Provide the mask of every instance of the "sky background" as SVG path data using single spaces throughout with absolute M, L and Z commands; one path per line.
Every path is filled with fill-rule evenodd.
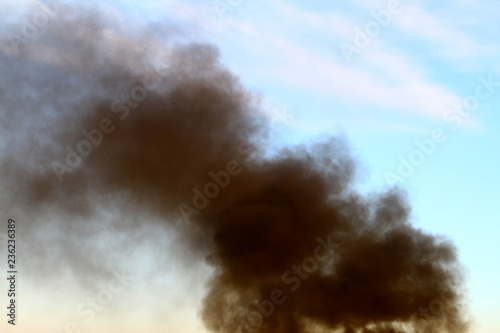
M 396 184 L 406 189 L 413 208 L 411 220 L 413 224 L 429 232 L 442 235 L 454 242 L 466 271 L 468 294 L 474 326 L 472 332 L 497 333 L 499 328 L 500 264 L 496 257 L 500 250 L 499 234 L 500 158 L 498 153 L 500 146 L 500 62 L 500 3 L 496 1 L 396 1 L 393 7 L 389 1 L 361 0 L 339 2 L 323 1 L 275 1 L 258 2 L 249 0 L 147 1 L 109 1 L 100 4 L 108 15 L 117 16 L 124 28 L 131 29 L 145 23 L 171 24 L 189 40 L 210 42 L 220 49 L 222 61 L 251 90 L 262 96 L 262 110 L 274 120 L 273 142 L 278 146 L 314 140 L 328 133 L 346 136 L 359 163 L 358 183 L 361 191 L 378 191 Z M 70 284 L 53 286 L 50 282 L 35 279 L 20 281 L 19 326 L 14 329 L 1 322 L 2 332 L 72 332 L 65 326 L 72 321 L 84 332 L 106 332 L 120 317 L 120 332 L 150 331 L 155 332 L 175 331 L 180 333 L 205 332 L 196 314 L 204 290 L 199 278 L 210 275 L 209 267 L 193 267 L 179 259 L 183 256 L 167 247 L 163 258 L 150 259 L 152 250 L 145 241 L 129 258 L 141 267 L 140 273 L 88 322 L 75 309 L 106 286 L 75 287 Z M 24 10 L 30 6 L 41 6 L 40 2 L 0 0 L 3 23 L 17 24 L 20 30 L 26 17 Z M 392 8 L 393 12 L 384 24 L 376 23 L 375 14 Z M 160 230 L 142 230 L 152 237 L 175 237 Z M 159 270 L 164 270 L 163 278 L 147 278 Z M 431 151 L 423 152 L 418 143 L 425 142 Z M 102 235 L 104 243 L 121 242 Z M 151 311 L 147 304 L 157 304 L 157 312 Z M 439 143 L 433 138 L 433 133 L 441 133 Z M 363 45 L 358 42 L 368 33 Z M 0 287 L 5 290 L 5 280 Z

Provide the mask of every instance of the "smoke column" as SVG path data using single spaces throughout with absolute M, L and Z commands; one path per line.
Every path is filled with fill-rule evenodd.
M 410 208 L 404 193 L 394 188 L 363 196 L 354 191 L 356 163 L 344 138 L 334 137 L 309 145 L 289 147 L 270 157 L 267 153 L 269 123 L 259 110 L 259 98 L 244 88 L 236 76 L 223 67 L 216 47 L 202 43 L 182 43 L 182 32 L 166 27 L 159 34 L 146 26 L 140 33 L 127 31 L 103 13 L 80 8 L 72 8 L 49 23 L 41 35 L 29 42 L 17 43 L 7 36 L 0 42 L 0 85 L 2 144 L 0 169 L 2 180 L 1 210 L 10 214 L 20 211 L 30 211 L 34 230 L 44 228 L 44 221 L 35 216 L 51 212 L 67 216 L 66 223 L 57 230 L 71 238 L 84 219 L 90 221 L 104 208 L 122 207 L 118 214 L 140 212 L 143 225 L 160 219 L 166 228 L 174 228 L 190 250 L 190 257 L 206 261 L 214 268 L 200 314 L 206 327 L 213 332 L 301 333 L 310 332 L 396 332 L 459 333 L 468 331 L 463 293 L 463 276 L 454 244 L 415 228 L 409 222 Z M 107 225 L 118 233 L 131 233 L 133 226 Z M 67 244 L 58 250 L 60 258 L 75 251 Z M 34 231 L 31 239 L 36 247 L 37 239 Z

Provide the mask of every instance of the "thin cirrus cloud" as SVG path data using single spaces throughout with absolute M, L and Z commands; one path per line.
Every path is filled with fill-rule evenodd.
M 417 69 L 413 69 L 404 57 L 380 53 L 376 53 L 367 57 L 370 66 L 358 67 L 345 65 L 326 56 L 312 51 L 278 36 L 274 36 L 273 44 L 288 56 L 282 61 L 274 61 L 274 76 L 287 84 L 316 93 L 328 95 L 346 102 L 387 109 L 391 111 L 433 118 L 440 118 L 451 102 L 458 99 L 456 95 L 439 85 L 428 81 Z M 399 71 L 392 65 L 396 63 L 403 70 Z M 386 71 L 383 76 L 375 74 L 375 72 Z M 294 68 L 293 72 L 289 68 Z
M 441 119 L 444 111 L 461 98 L 439 82 L 434 82 L 426 76 L 426 69 L 422 64 L 412 61 L 411 55 L 394 45 L 389 48 L 379 46 L 385 43 L 382 35 L 374 39 L 369 47 L 362 49 L 354 63 L 350 64 L 343 58 L 339 45 L 343 42 L 352 43 L 355 28 L 364 26 L 337 11 L 312 12 L 276 0 L 270 7 L 274 21 L 266 21 L 265 17 L 250 16 L 251 22 L 239 20 L 233 17 L 228 17 L 214 25 L 202 23 L 208 30 L 208 35 L 229 39 L 237 35 L 240 39 L 234 42 L 246 53 L 245 57 L 251 61 L 252 75 L 265 72 L 266 80 L 273 80 L 278 85 L 285 86 L 332 98 L 344 103 L 351 103 L 356 107 L 387 110 L 387 112 L 436 120 Z M 330 50 L 308 45 L 308 40 L 301 37 L 305 34 L 311 36 L 321 36 L 331 41 Z M 302 36 L 296 33 L 299 25 Z M 241 38 L 242 34 L 249 38 Z
M 397 27 L 409 35 L 419 38 L 435 50 L 437 49 L 437 53 L 442 57 L 451 58 L 470 58 L 479 57 L 487 51 L 487 47 L 479 44 L 470 36 L 464 32 L 458 27 L 462 20 L 461 16 L 456 16 L 454 20 L 460 20 L 460 22 L 454 22 L 441 17 L 434 16 L 420 7 L 414 6 L 407 8 L 404 16 L 396 18 Z
M 462 98 L 448 87 L 431 79 L 427 73 L 430 69 L 427 64 L 415 61 L 411 50 L 406 49 L 397 40 L 386 40 L 385 31 L 371 40 L 370 45 L 353 56 L 353 63 L 349 64 L 342 55 L 339 45 L 343 42 L 352 44 L 356 28 L 362 29 L 366 23 L 354 20 L 350 9 L 332 9 L 321 11 L 313 11 L 302 8 L 298 5 L 277 0 L 267 4 L 265 13 L 261 9 L 253 10 L 243 3 L 222 17 L 218 16 L 214 8 L 206 3 L 169 1 L 164 10 L 175 8 L 176 18 L 185 25 L 192 27 L 193 37 L 231 45 L 245 60 L 245 68 L 236 70 L 249 76 L 295 90 L 305 90 L 355 107 L 373 115 L 373 109 L 435 121 L 442 120 L 443 113 L 456 102 Z M 395 17 L 389 26 L 382 29 L 396 30 L 403 35 L 397 38 L 420 38 L 430 45 L 448 43 L 450 47 L 440 46 L 437 52 L 451 52 L 446 49 L 457 50 L 456 55 L 478 56 L 482 47 L 456 29 L 442 22 L 422 7 L 401 2 L 403 12 Z M 370 12 L 387 7 L 372 2 L 373 8 L 365 8 L 367 21 L 371 19 Z M 305 36 L 322 39 L 322 43 L 313 44 Z M 245 11 L 245 19 L 238 18 L 237 11 Z

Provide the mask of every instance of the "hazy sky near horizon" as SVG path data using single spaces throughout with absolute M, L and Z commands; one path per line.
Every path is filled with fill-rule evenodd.
M 262 109 L 273 121 L 272 141 L 278 146 L 310 142 L 328 133 L 345 136 L 359 162 L 358 181 L 360 191 L 378 191 L 396 184 L 407 190 L 412 209 L 411 223 L 429 232 L 442 235 L 455 243 L 466 272 L 468 295 L 473 323 L 472 333 L 496 333 L 500 324 L 500 288 L 496 285 L 500 275 L 500 264 L 495 255 L 500 253 L 500 214 L 497 207 L 500 196 L 500 113 L 500 4 L 496 1 L 448 0 L 437 3 L 429 0 L 399 1 L 358 0 L 349 2 L 272 0 L 265 2 L 245 0 L 196 0 L 188 1 L 166 0 L 124 1 L 112 0 L 94 5 L 121 22 L 121 28 L 133 31 L 136 26 L 151 24 L 150 29 L 160 36 L 167 25 L 181 41 L 209 42 L 219 48 L 222 61 L 240 79 L 244 86 L 261 96 Z M 1 332 L 72 332 L 66 326 L 72 322 L 83 332 L 133 332 L 137 331 L 191 333 L 205 331 L 197 315 L 204 290 L 203 283 L 210 274 L 212 268 L 184 262 L 173 235 L 151 226 L 139 231 L 151 237 L 164 237 L 169 239 L 160 258 L 150 254 L 159 252 L 140 237 L 139 250 L 130 253 L 130 258 L 142 268 L 132 279 L 121 280 L 114 275 L 106 276 L 106 284 L 80 286 L 73 275 L 66 277 L 67 285 L 53 285 L 35 272 L 20 273 L 19 325 L 14 328 L 7 324 L 2 311 Z M 26 22 L 32 20 L 27 11 L 31 6 L 43 11 L 44 2 L 0 0 L 0 7 L 4 20 L 0 24 L 0 35 L 13 34 L 21 35 Z M 87 303 L 104 289 L 108 290 L 110 282 L 123 287 L 108 304 L 90 314 Z M 104 244 L 117 244 L 128 240 L 109 240 L 111 235 L 102 234 Z M 11 213 L 2 211 L 1 234 L 5 234 L 4 224 Z M 2 305 L 4 309 L 6 284 L 0 282 Z M 59 18 L 56 10 L 47 24 Z M 158 305 L 155 313 L 148 310 L 151 304 Z M 4 52 L 8 46 L 0 44 L 0 52 Z M 61 7 L 71 1 L 60 1 Z

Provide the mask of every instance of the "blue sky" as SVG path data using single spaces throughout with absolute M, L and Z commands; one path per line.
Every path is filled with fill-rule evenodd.
M 110 1 L 101 5 L 122 19 L 123 25 L 131 29 L 144 22 L 172 23 L 179 27 L 185 39 L 210 42 L 219 47 L 223 63 L 239 76 L 244 85 L 261 96 L 263 109 L 276 122 L 273 138 L 278 145 L 310 141 L 324 134 L 346 135 L 360 164 L 359 187 L 361 191 L 377 191 L 395 184 L 390 179 L 400 179 L 395 183 L 406 189 L 413 207 L 412 222 L 427 231 L 445 236 L 455 243 L 467 273 L 467 284 L 475 326 L 474 333 L 498 333 L 500 288 L 496 284 L 500 277 L 500 264 L 495 255 L 500 253 L 500 214 L 497 208 L 500 195 L 500 156 L 500 113 L 500 35 L 500 2 L 488 0 L 425 1 L 411 0 L 394 1 L 356 0 L 348 2 L 271 0 L 264 3 L 247 0 L 147 1 Z M 1 5 L 11 9 L 21 5 L 17 2 L 2 0 Z M 414 170 L 401 175 L 402 162 Z M 427 154 L 415 141 L 429 143 Z M 441 140 L 432 137 L 436 130 Z M 356 52 L 345 52 L 346 47 Z

